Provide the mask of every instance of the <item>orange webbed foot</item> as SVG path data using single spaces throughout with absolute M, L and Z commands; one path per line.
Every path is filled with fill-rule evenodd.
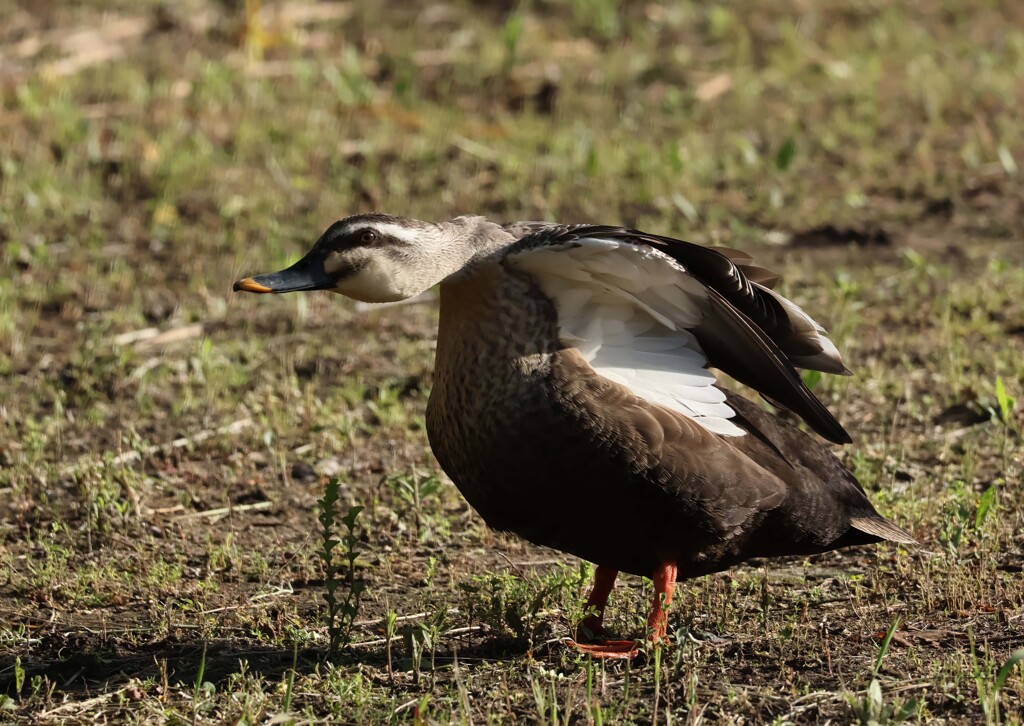
M 640 653 L 638 641 L 628 640 L 606 640 L 594 643 L 580 643 L 571 639 L 566 639 L 562 641 L 569 649 L 596 659 L 633 659 Z

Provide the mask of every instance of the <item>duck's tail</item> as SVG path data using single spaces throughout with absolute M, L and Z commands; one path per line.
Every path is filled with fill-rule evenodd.
M 884 540 L 911 545 L 919 544 L 909 533 L 886 519 L 877 516 L 860 516 L 851 518 L 850 525 L 860 531 L 880 538 Z

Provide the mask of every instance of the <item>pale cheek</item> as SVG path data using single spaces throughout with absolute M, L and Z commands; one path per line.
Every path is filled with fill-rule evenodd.
M 398 301 L 409 297 L 414 293 L 403 289 L 390 261 L 374 260 L 355 275 L 341 281 L 333 291 L 360 301 L 373 303 Z

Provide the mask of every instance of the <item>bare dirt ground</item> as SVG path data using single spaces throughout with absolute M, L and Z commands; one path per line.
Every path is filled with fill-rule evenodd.
M 1019 4 L 776 2 L 758 5 L 547 1 L 516 3 L 99 2 L 73 5 L 0 1 L 0 722 L 421 722 L 1022 723 L 1024 670 L 1024 504 L 1021 487 L 1024 359 L 1024 12 Z M 857 376 L 811 382 L 856 439 L 840 453 L 884 513 L 918 536 L 920 548 L 876 546 L 809 558 L 759 562 L 684 584 L 672 611 L 673 645 L 634 665 L 590 663 L 560 646 L 579 620 L 589 566 L 487 529 L 433 462 L 423 429 L 437 314 L 433 300 L 376 309 L 320 294 L 259 300 L 231 294 L 233 280 L 291 262 L 337 217 L 374 209 L 434 220 L 471 212 L 495 218 L 615 223 L 747 250 L 785 275 L 787 293 L 826 323 Z M 340 652 L 330 655 L 325 592 L 349 593 L 352 582 L 325 571 L 318 502 L 330 477 L 339 478 L 340 514 L 361 505 L 350 549 L 366 589 Z M 611 628 L 625 634 L 642 630 L 649 583 L 624 577 L 612 598 Z

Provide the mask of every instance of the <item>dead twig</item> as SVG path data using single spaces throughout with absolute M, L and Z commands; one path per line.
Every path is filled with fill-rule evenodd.
M 127 687 L 116 691 L 109 692 L 83 701 L 71 701 L 63 703 L 58 706 L 40 714 L 36 717 L 37 721 L 41 720 L 54 718 L 65 714 L 76 713 L 80 714 L 85 712 L 91 708 L 102 704 L 127 691 Z
M 234 505 L 180 515 L 173 518 L 174 522 L 202 518 L 208 518 L 215 521 L 236 512 L 240 512 L 267 509 L 275 505 L 275 503 L 270 501 L 266 501 L 250 504 Z
M 134 345 L 137 349 L 142 350 L 178 342 L 200 336 L 204 331 L 204 325 L 199 323 L 162 330 L 153 327 L 122 333 L 113 338 L 114 344 L 122 346 L 127 345 Z
M 143 454 L 147 456 L 164 451 L 185 448 L 203 442 L 216 435 L 235 435 L 249 428 L 253 423 L 251 419 L 240 419 L 227 425 L 215 429 L 198 432 L 191 437 L 182 437 L 174 440 L 168 444 L 150 446 L 143 451 L 131 451 L 122 453 L 113 459 L 112 463 L 117 465 L 142 459 Z
M 434 614 L 431 612 L 421 612 L 419 613 L 396 617 L 395 622 L 405 622 L 424 618 Z M 386 621 L 384 617 L 378 619 L 358 621 L 353 623 L 353 627 L 376 626 L 384 625 Z M 451 608 L 447 610 L 447 615 L 456 614 L 459 612 L 458 608 Z

